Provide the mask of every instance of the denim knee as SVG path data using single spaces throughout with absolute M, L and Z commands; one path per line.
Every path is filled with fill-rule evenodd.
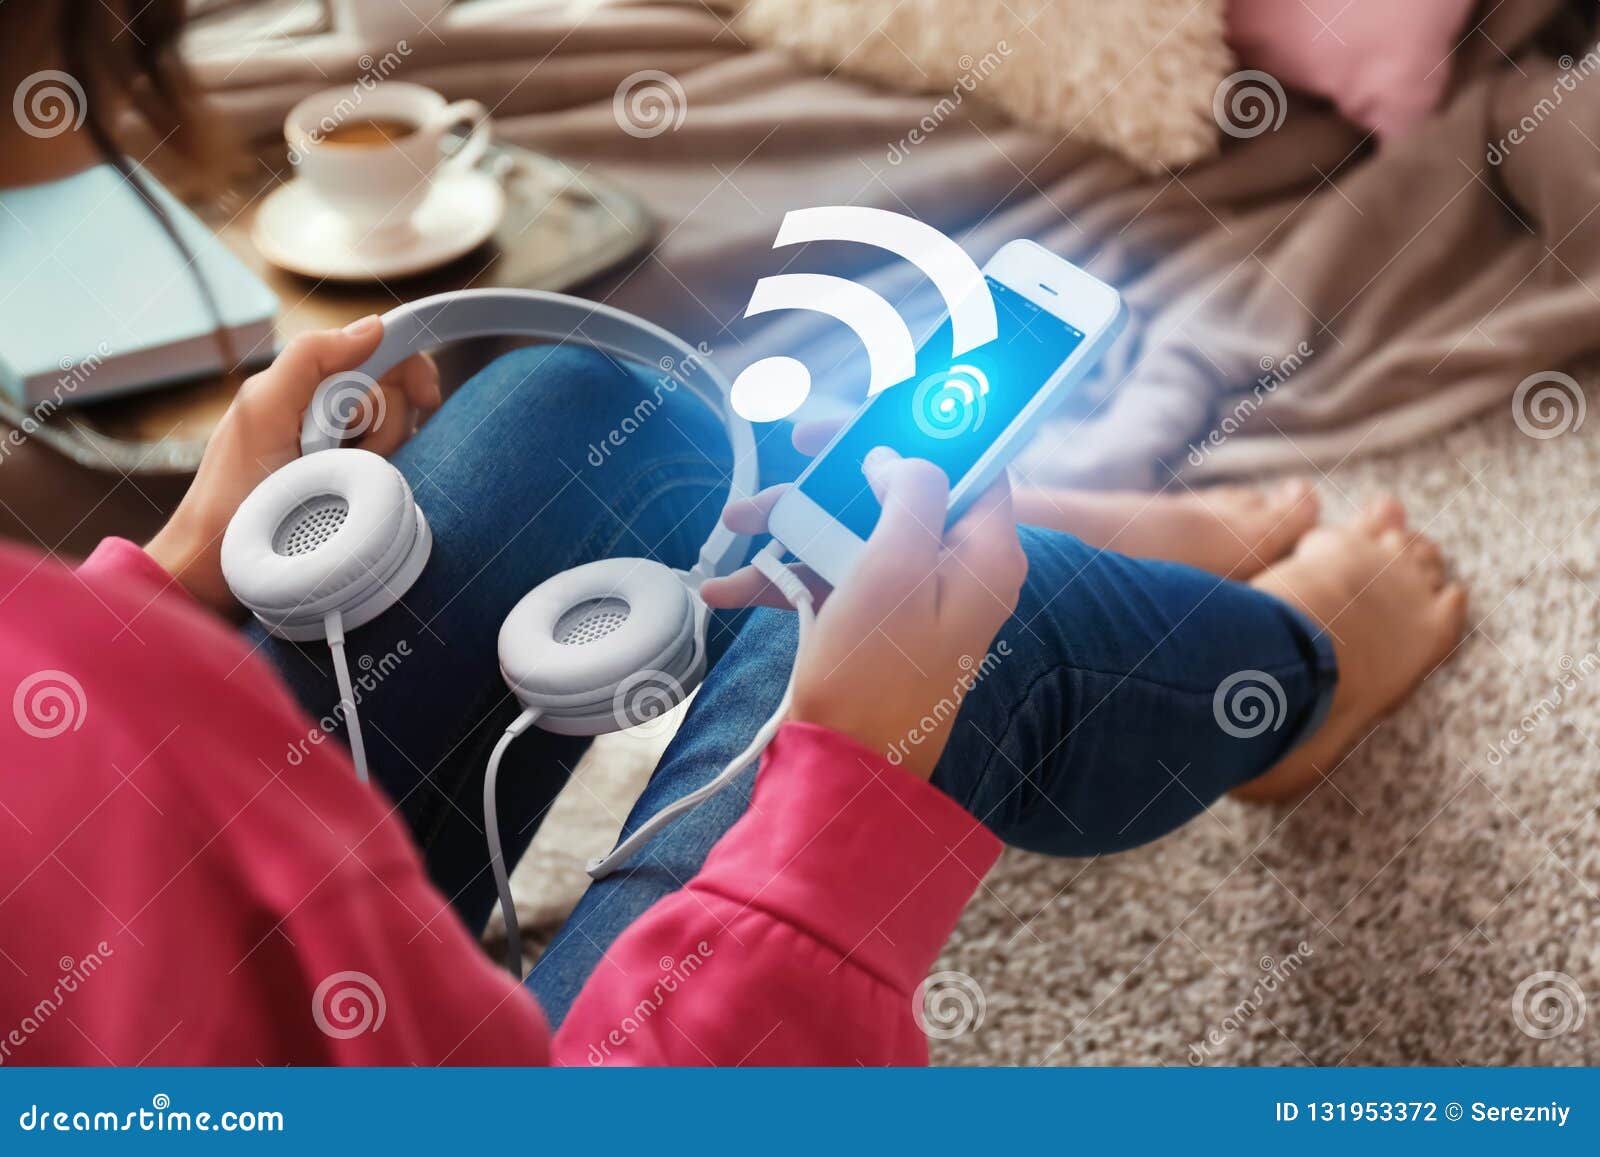
M 612 412 L 626 403 L 630 406 L 640 386 L 622 363 L 591 347 L 579 345 L 542 344 L 517 349 L 500 356 L 480 370 L 451 398 L 451 402 L 503 420 L 534 419 L 547 412 L 573 413 Z
M 553 455 L 576 471 L 609 469 L 618 464 L 630 475 L 669 459 L 723 478 L 732 455 L 719 417 L 676 380 L 621 361 L 586 345 L 541 344 L 510 351 L 488 364 L 452 395 L 447 404 L 448 418 L 475 439 L 518 443 L 522 451 Z

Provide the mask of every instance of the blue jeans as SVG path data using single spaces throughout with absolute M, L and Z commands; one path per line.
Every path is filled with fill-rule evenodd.
M 719 423 L 687 392 L 667 395 L 660 409 L 638 418 L 641 383 L 604 356 L 582 349 L 533 347 L 502 357 L 466 383 L 395 457 L 430 520 L 436 540 L 430 564 L 400 605 L 348 637 L 352 661 L 368 677 L 359 697 L 369 762 L 415 835 L 432 877 L 470 927 L 481 927 L 495 901 L 481 816 L 482 779 L 489 748 L 519 711 L 498 673 L 495 641 L 501 621 L 521 596 L 554 573 L 602 557 L 643 556 L 689 566 L 726 496 L 728 448 Z M 1018 609 L 985 657 L 973 656 L 978 680 L 962 705 L 932 780 L 1009 844 L 1054 855 L 1083 857 L 1144 844 L 1189 821 L 1223 793 L 1267 770 L 1322 721 L 1337 677 L 1331 644 L 1306 618 L 1270 595 L 1179 564 L 1126 559 L 1058 532 L 1023 528 L 1030 569 Z M 627 823 L 627 831 L 714 775 L 747 741 L 781 696 L 796 645 L 793 615 L 762 610 L 714 617 L 709 642 L 711 672 Z M 658 835 L 627 867 L 591 887 L 528 979 L 553 1023 L 559 1022 L 607 947 L 648 906 L 686 882 L 747 804 L 754 771 Z M 520 856 L 587 744 L 533 729 L 511 745 L 500 775 L 507 859 Z M 274 640 L 250 630 L 310 713 L 325 716 L 339 699 L 325 647 Z M 781 426 L 761 430 L 764 481 L 792 476 L 797 461 Z M 1266 718 L 1232 714 L 1219 690 L 1228 681 L 1267 688 Z

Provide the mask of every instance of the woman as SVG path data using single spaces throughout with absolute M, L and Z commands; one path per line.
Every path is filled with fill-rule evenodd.
M 869 569 L 824 605 L 816 634 L 797 656 L 791 617 L 770 609 L 719 617 L 712 632 L 712 672 L 627 827 L 714 775 L 775 705 L 791 665 L 798 665 L 796 710 L 759 773 L 664 831 L 626 870 L 592 888 L 528 981 L 548 1016 L 566 1025 L 548 1053 L 535 1005 L 487 966 L 462 929 L 481 927 L 494 897 L 477 803 L 487 750 L 516 712 L 495 668 L 494 634 L 513 602 L 548 575 L 605 555 L 650 555 L 681 566 L 705 537 L 725 492 L 726 454 L 718 424 L 680 392 L 598 469 L 582 457 L 640 397 L 640 384 L 609 361 L 573 348 L 522 350 L 484 369 L 407 440 L 440 399 L 432 363 L 416 358 L 387 377 L 388 413 L 362 444 L 394 455 L 436 531 L 434 558 L 402 603 L 349 639 L 382 675 L 361 702 L 372 770 L 425 860 L 430 886 L 380 796 L 352 783 L 344 756 L 277 689 L 282 682 L 313 718 L 338 701 L 325 655 L 246 631 L 252 660 L 216 624 L 240 616 L 220 578 L 219 536 L 244 493 L 296 452 L 299 416 L 317 380 L 361 361 L 382 336 L 376 319 L 298 340 L 240 392 L 178 513 L 146 550 L 108 542 L 76 577 L 7 550 L 0 571 L 8 595 L 0 689 L 12 688 L 16 731 L 5 733 L 8 808 L 26 834 L 6 845 L 0 940 L 26 970 L 85 951 L 116 960 L 71 995 L 94 1047 L 115 1059 L 218 1060 L 906 1061 L 925 1056 L 908 998 L 1001 840 L 1061 855 L 1112 850 L 1156 838 L 1226 791 L 1267 801 L 1309 788 L 1450 649 L 1462 628 L 1465 593 L 1446 582 L 1438 548 L 1407 530 L 1397 503 L 1376 502 L 1348 527 L 1311 529 L 1315 503 L 1304 488 L 1201 499 L 1023 493 L 1015 516 L 1056 528 L 1018 530 L 999 488 L 941 541 L 932 538 L 945 482 L 921 463 L 889 463 L 875 482 L 888 510 L 873 548 L 898 564 Z M 530 731 L 512 747 L 500 781 L 510 856 L 519 854 L 581 751 L 581 741 Z M 1265 674 L 1282 694 L 1274 727 L 1232 727 L 1216 713 L 1217 690 L 1240 673 Z M 320 1005 L 353 975 L 374 983 L 368 1006 L 389 1021 L 360 1033 Z M 66 729 L 28 714 L 46 675 L 66 673 L 83 691 Z M 31 1037 L 35 1061 L 93 1059 L 89 1044 L 58 1023 Z M 773 600 L 752 571 L 707 586 L 707 599 L 730 609 Z M 1172 552 L 1240 579 L 1106 552 L 1107 544 L 1132 553 Z M 726 512 L 738 529 L 759 533 L 772 494 Z M 944 699 L 960 710 L 929 729 L 922 718 Z

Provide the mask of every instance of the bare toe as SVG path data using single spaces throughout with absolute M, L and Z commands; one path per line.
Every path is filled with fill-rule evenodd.
M 1437 591 L 1444 587 L 1446 579 L 1446 566 L 1442 550 L 1437 543 L 1419 533 L 1413 537 L 1404 550 L 1404 557 L 1427 578 L 1430 590 Z
M 1381 535 L 1385 530 L 1402 530 L 1406 524 L 1406 517 L 1403 505 L 1391 496 L 1383 495 L 1367 501 L 1356 522 L 1375 536 Z
M 1458 582 L 1443 587 L 1435 597 L 1434 607 L 1441 620 L 1444 635 L 1448 640 L 1447 648 L 1454 647 L 1464 633 L 1469 599 L 1467 588 Z

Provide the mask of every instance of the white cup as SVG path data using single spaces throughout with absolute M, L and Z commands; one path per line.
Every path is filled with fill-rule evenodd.
M 349 224 L 352 242 L 359 248 L 390 249 L 416 236 L 411 219 L 426 198 L 438 172 L 470 168 L 486 151 L 490 130 L 487 109 L 475 99 L 450 102 L 433 90 L 406 82 L 384 81 L 370 89 L 344 88 L 322 90 L 303 99 L 291 109 L 283 126 L 292 165 L 319 197 Z M 331 143 L 328 138 L 341 127 L 373 120 L 398 120 L 414 128 L 400 139 L 370 143 Z M 473 125 L 467 138 L 449 159 L 442 155 L 441 140 L 450 129 L 463 124 Z

